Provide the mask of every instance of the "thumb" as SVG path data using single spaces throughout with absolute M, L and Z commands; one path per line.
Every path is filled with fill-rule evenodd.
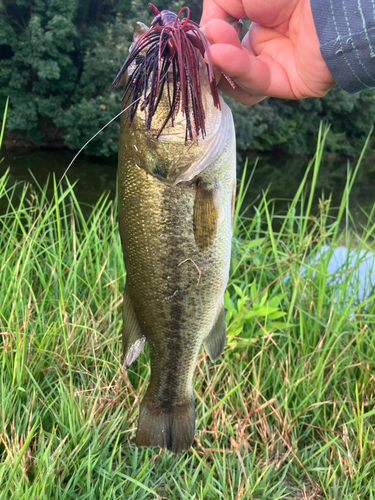
M 214 66 L 213 67 L 215 78 L 216 85 L 218 85 L 220 80 L 222 76 L 222 72 L 221 71 L 218 67 Z M 204 25 L 199 28 L 206 37 L 207 38 L 205 31 L 206 25 Z M 208 59 L 206 53 L 204 58 L 207 64 L 208 64 Z M 207 39 L 208 45 L 211 45 L 209 41 Z

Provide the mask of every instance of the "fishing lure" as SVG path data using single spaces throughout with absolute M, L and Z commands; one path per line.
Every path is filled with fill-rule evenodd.
M 206 52 L 207 62 L 207 74 L 214 105 L 220 110 L 220 103 L 215 81 L 215 77 L 208 49 L 208 42 L 196 23 L 190 20 L 190 11 L 188 7 L 182 8 L 178 14 L 165 10 L 159 12 L 154 5 L 148 4 L 155 15 L 150 28 L 138 38 L 132 47 L 130 53 L 111 86 L 111 90 L 118 85 L 128 68 L 135 62 L 135 69 L 130 75 L 126 84 L 123 96 L 123 108 L 130 104 L 126 120 L 131 125 L 139 105 L 145 112 L 146 129 L 150 133 L 152 118 L 156 111 L 166 84 L 169 103 L 169 113 L 157 133 L 158 138 L 170 119 L 172 126 L 179 111 L 186 117 L 186 128 L 185 143 L 188 139 L 197 141 L 199 136 L 205 137 L 205 115 L 203 106 L 199 72 L 200 67 L 199 58 L 199 52 L 203 59 Z M 186 17 L 181 19 L 182 12 L 186 12 Z M 143 95 L 143 100 L 140 105 L 140 99 Z

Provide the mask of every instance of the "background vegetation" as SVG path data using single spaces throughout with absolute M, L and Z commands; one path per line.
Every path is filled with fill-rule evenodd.
M 263 195 L 244 213 L 245 182 L 241 183 L 237 198 L 230 277 L 225 297 L 228 342 L 220 360 L 212 365 L 202 349 L 196 366 L 194 382 L 197 422 L 195 446 L 178 457 L 152 450 L 135 448 L 133 442 L 139 403 L 150 377 L 147 348 L 127 373 L 121 365 L 120 339 L 122 294 L 126 277 L 116 221 L 117 205 L 104 196 L 90 210 L 79 202 L 70 182 L 61 186 L 52 178 L 54 197 L 48 198 L 46 186 L 10 183 L 8 173 L 0 181 L 0 270 L 0 499 L 121 499 L 200 500 L 281 499 L 374 500 L 375 435 L 374 384 L 375 358 L 375 308 L 374 267 L 375 208 L 365 214 L 367 223 L 351 232 L 348 202 L 357 169 L 349 172 L 341 202 L 332 208 L 330 198 L 314 203 L 324 145 L 332 152 L 354 155 L 373 121 L 374 93 L 349 96 L 336 89 L 321 100 L 284 103 L 271 99 L 249 110 L 231 103 L 236 120 L 240 156 L 253 147 L 298 153 L 311 151 L 316 137 L 319 146 L 302 182 L 285 213 L 276 212 L 274 202 Z M 151 20 L 145 3 L 121 0 L 2 0 L 0 7 L 0 108 L 10 94 L 7 141 L 28 141 L 37 145 L 78 148 L 119 110 L 118 94 L 106 90 L 125 57 L 135 19 Z M 106 156 L 116 151 L 117 137 L 112 128 L 91 145 L 88 153 Z M 337 246 L 347 245 L 346 259 L 331 268 Z M 320 134 L 318 123 L 322 116 L 332 122 L 332 133 Z M 195 19 L 199 19 L 199 2 L 190 2 Z M 365 276 L 357 270 L 367 264 Z M 178 10 L 177 1 L 168 7 Z
M 368 223 L 355 235 L 347 228 L 350 217 L 346 204 L 355 174 L 351 171 L 340 205 L 333 210 L 328 199 L 322 199 L 317 207 L 313 202 L 323 148 L 321 140 L 314 160 L 309 165 L 313 186 L 307 190 L 305 177 L 286 214 L 275 216 L 272 202 L 263 197 L 251 212 L 243 213 L 241 206 L 246 188 L 243 181 L 239 190 L 235 220 L 230 278 L 225 298 L 228 343 L 219 361 L 212 364 L 202 349 L 195 370 L 196 436 L 193 448 L 179 456 L 150 449 L 136 449 L 133 442 L 139 402 L 145 391 L 150 375 L 147 349 L 126 373 L 122 366 L 120 346 L 121 306 L 125 275 L 116 220 L 116 203 L 102 197 L 86 218 L 71 186 L 58 187 L 54 178 L 54 196 L 48 200 L 46 187 L 22 184 L 21 197 L 6 175 L 0 178 L 0 200 L 6 200 L 6 209 L 0 219 L 0 499 L 103 499 L 203 500 L 280 499 L 374 500 L 375 483 L 375 412 L 374 408 L 375 334 L 375 303 L 373 242 L 375 234 L 374 208 L 368 215 Z M 349 251 L 343 261 L 332 270 L 330 262 L 344 237 Z M 357 270 L 368 262 L 365 276 Z M 278 230 L 273 229 L 276 217 Z
M 0 0 L 0 109 L 4 109 L 5 99 L 10 96 L 6 141 L 8 145 L 21 144 L 78 149 L 119 110 L 119 92 L 109 92 L 108 88 L 127 55 L 135 21 L 140 20 L 149 23 L 152 19 L 146 0 Z M 239 158 L 244 159 L 249 149 L 284 151 L 288 153 L 312 153 L 315 148 L 320 121 L 325 120 L 331 124 L 331 133 L 327 140 L 327 151 L 354 156 L 360 149 L 374 120 L 375 112 L 375 92 L 371 91 L 350 96 L 339 89 L 335 89 L 322 99 L 309 99 L 297 102 L 269 99 L 249 109 L 229 100 L 236 123 Z M 116 125 L 112 125 L 87 147 L 86 154 L 108 156 L 117 151 Z M 185 3 L 179 0 L 168 2 L 163 0 L 157 4 L 158 9 L 167 8 L 176 11 Z M 201 0 L 189 0 L 193 20 L 200 21 Z

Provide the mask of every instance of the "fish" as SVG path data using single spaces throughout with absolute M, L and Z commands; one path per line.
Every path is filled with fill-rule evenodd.
M 119 205 L 118 212 L 119 228 L 126 273 L 122 315 L 122 343 L 124 364 L 128 368 L 141 352 L 146 341 L 149 345 L 151 372 L 149 383 L 140 406 L 135 442 L 138 447 L 156 447 L 168 449 L 176 454 L 189 449 L 194 442 L 195 420 L 195 406 L 192 382 L 196 361 L 202 345 L 213 363 L 220 357 L 226 341 L 224 294 L 229 274 L 232 228 L 236 186 L 236 154 L 235 133 L 231 111 L 216 90 L 215 78 L 208 52 L 208 44 L 198 25 L 191 21 L 188 7 L 176 14 L 166 10 L 161 12 L 151 5 L 155 16 L 150 28 L 139 22 L 134 29 L 134 39 L 129 55 L 113 83 L 112 88 L 125 79 L 122 107 L 129 112 L 121 120 L 119 146 L 117 184 Z

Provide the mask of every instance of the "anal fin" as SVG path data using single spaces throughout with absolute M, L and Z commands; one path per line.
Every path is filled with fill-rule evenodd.
M 226 336 L 225 313 L 224 304 L 220 311 L 216 321 L 214 325 L 209 334 L 203 342 L 204 347 L 206 352 L 209 356 L 212 362 L 215 362 L 219 357 L 222 352 L 226 342 Z
M 125 289 L 123 303 L 123 309 L 122 313 L 123 319 L 122 342 L 123 354 L 123 359 L 126 367 L 129 367 L 141 352 L 146 341 L 146 338 L 143 334 L 138 321 L 130 298 L 126 288 Z

